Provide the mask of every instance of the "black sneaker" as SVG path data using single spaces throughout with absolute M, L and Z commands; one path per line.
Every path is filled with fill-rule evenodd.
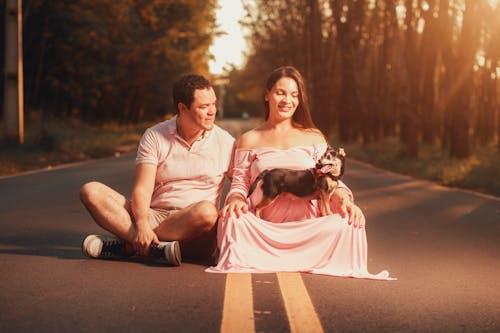
M 134 253 L 126 253 L 126 243 L 122 240 L 114 236 L 92 235 L 88 235 L 83 242 L 82 247 L 82 251 L 84 255 L 90 258 L 110 259 L 113 258 L 124 258 L 128 257 Z
M 165 260 L 167 264 L 174 266 L 179 266 L 181 263 L 181 253 L 179 243 L 178 241 L 172 241 L 168 242 L 162 242 L 158 245 L 152 245 L 150 249 L 150 254 L 154 257 L 159 258 Z

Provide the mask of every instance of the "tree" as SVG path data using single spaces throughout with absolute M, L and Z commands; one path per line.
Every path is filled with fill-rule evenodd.
M 96 0 L 91 2 L 80 0 L 68 2 L 38 0 L 30 3 L 31 10 L 27 20 L 27 36 L 30 41 L 25 54 L 31 55 L 28 67 L 30 95 L 26 98 L 31 109 L 48 109 L 50 114 L 59 117 L 80 117 L 87 121 L 118 120 L 122 122 L 133 122 L 161 117 L 168 112 L 172 112 L 170 89 L 173 80 L 182 73 L 195 72 L 208 75 L 209 46 L 215 33 L 215 0 L 205 1 L 184 0 L 174 1 Z
M 422 18 L 425 23 L 425 27 L 422 33 L 422 41 L 420 53 L 422 78 L 421 83 L 422 86 L 420 95 L 421 105 L 422 137 L 423 142 L 430 144 L 434 144 L 438 138 L 439 129 L 438 125 L 439 121 L 438 117 L 438 113 L 435 107 L 436 100 L 435 91 L 435 81 L 438 52 L 438 7 L 435 0 L 428 0 L 428 9 L 423 12 Z
M 449 93 L 451 98 L 449 105 L 450 120 L 449 143 L 449 152 L 452 157 L 465 158 L 469 156 L 471 151 L 470 130 L 471 101 L 473 70 L 477 48 L 479 44 L 478 32 L 479 10 L 478 3 L 471 0 L 466 0 L 465 4 L 466 8 L 464 12 L 463 26 L 457 48 L 458 52 L 453 58 L 450 64 L 450 73 L 456 77 L 453 80 L 457 86 L 451 86 Z
M 244 22 L 251 33 L 249 38 L 252 46 L 246 67 L 240 70 L 236 78 L 252 91 L 263 86 L 263 74 L 278 66 L 289 64 L 296 66 L 306 78 L 310 92 L 313 115 L 322 130 L 328 133 L 337 132 L 342 142 L 362 139 L 365 144 L 383 137 L 398 135 L 403 146 L 401 155 L 413 158 L 418 157 L 421 143 L 439 145 L 453 157 L 463 158 L 469 155 L 473 144 L 472 133 L 480 139 L 479 144 L 485 145 L 494 140 L 500 126 L 494 119 L 499 119 L 498 111 L 499 25 L 499 7 L 486 0 L 305 0 L 270 1 L 256 0 L 254 5 L 246 3 L 248 15 Z M 482 54 L 484 65 L 478 64 L 478 57 Z

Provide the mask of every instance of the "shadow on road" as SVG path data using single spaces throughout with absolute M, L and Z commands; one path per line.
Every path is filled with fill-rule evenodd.
M 87 259 L 82 253 L 81 246 L 84 236 L 79 232 L 62 231 L 60 232 L 53 232 L 42 235 L 38 235 L 32 234 L 28 235 L 0 236 L 0 255 L 4 254 L 11 255 L 31 256 L 50 257 L 60 259 L 78 260 Z M 116 260 L 121 262 L 134 263 L 154 267 L 164 267 L 166 263 L 154 258 L 134 256 L 129 258 Z M 183 258 L 183 262 L 207 267 L 213 264 L 209 259 L 189 259 Z
M 81 233 L 75 233 L 66 231 L 56 232 L 53 231 L 49 233 L 39 234 L 26 234 L 7 236 L 0 236 L 0 254 L 7 254 L 22 255 L 37 256 L 54 257 L 64 259 L 81 259 L 82 255 L 80 246 L 82 239 Z

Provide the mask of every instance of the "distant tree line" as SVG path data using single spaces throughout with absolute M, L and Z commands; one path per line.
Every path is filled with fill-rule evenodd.
M 216 0 L 201 1 L 191 0 L 162 1 L 112 0 L 56 0 L 27 0 L 23 2 L 25 108 L 25 113 L 41 112 L 43 116 L 76 117 L 89 122 L 105 121 L 136 122 L 159 117 L 173 111 L 171 103 L 171 85 L 173 80 L 182 73 L 193 72 L 208 74 L 209 47 L 215 33 L 215 14 Z M 0 32 L 3 51 L 3 39 L 5 0 L 0 0 L 1 27 Z
M 252 47 L 245 68 L 229 72 L 231 83 L 228 88 L 239 92 L 237 96 L 240 101 L 259 101 L 266 76 L 275 67 L 288 64 L 298 67 L 306 78 L 316 124 L 326 132 L 335 131 L 342 141 L 357 140 L 368 143 L 390 136 L 398 135 L 404 144 L 403 155 L 417 157 L 421 143 L 440 144 L 452 157 L 468 157 L 474 145 L 484 145 L 497 142 L 500 135 L 500 79 L 500 2 L 492 0 L 255 0 L 244 1 L 247 13 L 244 24 L 250 32 L 249 41 Z

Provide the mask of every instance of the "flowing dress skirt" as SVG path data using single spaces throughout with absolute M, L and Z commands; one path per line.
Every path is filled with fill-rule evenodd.
M 348 218 L 343 218 L 338 214 L 299 221 L 276 223 L 257 218 L 253 213 L 246 213 L 239 218 L 229 217 L 219 221 L 218 232 L 218 245 L 221 250 L 219 260 L 217 265 L 205 271 L 215 273 L 265 273 L 283 271 L 292 271 L 348 277 L 387 280 L 391 280 L 387 271 L 383 271 L 377 274 L 370 274 L 367 269 L 367 244 L 365 228 L 355 228 L 347 222 Z

